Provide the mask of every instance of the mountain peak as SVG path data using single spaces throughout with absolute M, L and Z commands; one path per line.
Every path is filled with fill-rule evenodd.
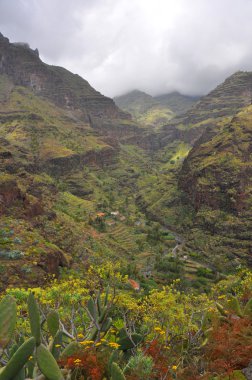
M 0 37 L 0 75 L 7 75 L 14 85 L 24 86 L 32 89 L 35 94 L 43 97 L 52 101 L 58 106 L 72 110 L 78 110 L 82 112 L 82 117 L 87 120 L 91 117 L 99 118 L 120 119 L 129 119 L 131 116 L 123 112 L 114 104 L 113 100 L 100 94 L 98 91 L 91 87 L 89 83 L 78 75 L 76 75 L 61 67 L 48 65 L 42 61 L 39 57 L 38 49 L 32 50 L 28 44 L 22 42 L 10 43 L 8 39 L 1 34 Z

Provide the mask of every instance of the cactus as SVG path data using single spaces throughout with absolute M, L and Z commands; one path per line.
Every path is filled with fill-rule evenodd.
M 63 335 L 67 334 L 60 330 L 59 314 L 55 311 L 50 311 L 45 321 L 49 332 L 51 336 L 47 347 L 41 343 L 42 337 L 40 311 L 34 296 L 31 292 L 28 297 L 28 312 L 32 336 L 29 340 L 24 342 L 22 337 L 9 349 L 9 360 L 6 366 L 0 370 L 0 380 L 25 380 L 26 377 L 46 380 L 64 380 L 63 374 L 56 361 L 60 356 L 60 351 L 63 344 Z M 107 288 L 105 297 L 103 302 L 99 293 L 96 299 L 90 298 L 87 305 L 88 315 L 90 319 L 90 325 L 91 329 L 88 340 L 92 340 L 99 339 L 101 333 L 106 334 L 112 324 L 112 320 L 108 315 L 109 307 L 108 302 L 109 288 Z M 9 342 L 13 334 L 16 322 L 16 303 L 14 299 L 8 296 L 0 303 L 0 335 L 2 339 L 2 344 L 5 348 Z M 77 341 L 67 344 L 60 357 L 64 359 L 77 353 L 82 347 Z M 119 351 L 111 357 L 109 368 L 113 380 L 116 379 L 120 380 L 125 378 L 120 368 L 113 366 L 114 370 L 112 375 L 112 367 Z M 128 349 L 135 346 L 141 338 L 141 337 L 134 333 L 132 337 L 133 342 L 124 334 L 123 349 Z M 36 347 L 36 354 L 31 358 L 33 352 Z M 69 370 L 64 376 L 71 376 Z
M 109 306 L 108 308 L 108 303 L 109 287 L 107 287 L 106 293 L 103 305 L 101 300 L 100 293 L 97 294 L 96 303 L 91 296 L 88 302 L 87 307 L 88 313 L 92 323 L 94 324 L 87 338 L 89 340 L 95 340 L 98 336 L 99 338 L 101 332 L 105 334 L 109 329 L 110 328 L 112 323 L 112 319 L 107 317 Z
M 16 322 L 16 314 L 17 316 L 16 304 L 15 300 L 11 296 L 8 296 L 4 297 L 0 304 L 0 347 L 4 348 L 7 346 L 11 339 L 15 328 Z
M 122 371 L 118 365 L 117 363 L 113 362 L 111 366 L 111 380 L 126 380 L 126 379 Z
M 224 318 L 225 316 L 226 318 L 227 314 L 225 311 L 223 306 L 217 302 L 216 301 L 216 305 L 217 309 Z
M 104 302 L 104 306 L 106 307 L 108 303 L 108 299 L 110 287 L 109 288 L 109 284 L 106 289 L 105 297 Z
M 114 350 L 111 354 L 109 358 L 108 365 L 108 371 L 110 375 L 111 373 L 111 368 L 113 363 L 117 360 L 118 360 L 118 355 L 119 357 L 118 352 L 119 352 L 118 350 Z
M 42 344 L 37 347 L 36 357 L 38 365 L 39 368 L 43 375 L 49 380 L 62 380 L 64 379 L 60 369 L 56 361 L 50 351 Z
M 41 338 L 40 319 L 40 315 L 37 303 L 33 294 L 34 293 L 30 293 L 28 299 L 28 312 L 30 321 L 31 331 L 32 335 L 34 336 L 36 341 L 36 345 L 39 346 L 41 342 Z
M 25 380 L 25 369 L 24 368 L 18 373 L 18 376 L 17 374 L 13 380 Z
M 49 348 L 53 356 L 56 360 L 59 359 L 60 353 L 61 348 L 63 340 L 63 333 L 62 331 L 58 331 L 51 343 L 51 346 Z
M 30 358 L 26 365 L 27 369 L 27 377 L 29 378 L 33 378 L 34 371 L 35 367 L 36 361 L 34 357 L 33 357 L 31 358 Z
M 103 312 L 103 308 L 101 302 L 100 292 L 98 292 L 97 301 L 97 305 L 99 314 L 100 316 Z
M 252 320 L 252 298 L 248 300 L 248 301 L 244 307 L 241 306 L 237 297 L 231 296 L 230 296 L 227 307 L 230 312 L 234 313 L 238 316 L 242 318 L 243 317 L 248 317 Z M 222 305 L 221 305 L 216 302 L 216 305 L 218 310 L 221 314 L 220 319 L 228 323 L 227 313 L 225 311 Z
M 55 337 L 58 331 L 60 326 L 59 325 L 59 316 L 57 312 L 56 311 L 52 311 L 48 314 L 47 319 L 47 324 L 49 332 L 53 337 Z
M 105 319 L 104 322 L 101 327 L 101 331 L 105 333 L 108 331 L 112 324 L 112 318 L 108 317 L 110 318 Z
M 13 380 L 19 373 L 22 369 L 29 358 L 33 353 L 35 346 L 36 341 L 34 337 L 32 337 L 21 345 L 11 358 L 7 364 L 3 369 L 0 374 L 0 380 Z
M 94 321 L 96 321 L 97 317 L 97 309 L 94 301 L 92 297 L 90 297 L 90 299 L 88 301 L 87 307 L 90 314 Z
M 87 340 L 95 340 L 97 337 L 99 330 L 98 331 L 97 327 L 93 327 L 89 334 L 87 338 Z

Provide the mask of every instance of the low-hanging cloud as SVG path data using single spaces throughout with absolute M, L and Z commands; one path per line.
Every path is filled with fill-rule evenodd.
M 165 93 L 177 90 L 183 93 L 193 95 L 206 93 L 231 74 L 238 70 L 252 70 L 252 31 L 251 26 L 252 0 L 88 0 L 0 0 L 0 31 L 12 41 L 28 42 L 33 48 L 38 48 L 41 56 L 47 63 L 63 66 L 87 79 L 96 89 L 109 96 L 115 96 L 137 88 L 154 95 Z

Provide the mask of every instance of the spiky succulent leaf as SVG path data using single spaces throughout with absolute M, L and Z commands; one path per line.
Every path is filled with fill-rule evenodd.
M 53 310 L 52 312 L 51 310 L 47 316 L 47 324 L 49 332 L 54 338 L 59 329 L 59 314 L 55 311 Z
M 105 297 L 104 302 L 104 306 L 107 306 L 108 302 L 109 292 L 110 289 L 109 284 L 106 289 Z
M 88 301 L 87 306 L 89 312 L 93 319 L 93 320 L 97 320 L 97 311 L 95 303 L 92 297 L 90 297 Z
M 101 330 L 103 332 L 107 332 L 111 326 L 112 324 L 112 317 L 111 319 L 110 317 L 106 319 L 102 325 Z
M 63 376 L 59 367 L 56 361 L 51 353 L 45 346 L 41 344 L 37 348 L 36 356 L 37 360 L 38 366 L 43 375 L 49 380 L 63 380 Z
M 63 333 L 62 331 L 58 331 L 54 338 L 52 342 L 51 352 L 55 359 L 58 360 L 60 355 L 60 352 L 62 344 Z
M 37 347 L 41 342 L 41 338 L 40 319 L 40 315 L 38 306 L 34 296 L 33 293 L 30 293 L 28 299 L 28 312 L 30 321 L 31 331 L 32 334 L 35 338 Z
M 17 376 L 33 353 L 35 346 L 36 342 L 34 337 L 31 337 L 31 338 L 22 344 L 14 354 L 2 371 L 0 374 L 0 380 L 12 380 Z
M 4 297 L 0 303 L 0 347 L 4 348 L 5 347 L 7 346 L 11 339 L 15 328 L 16 322 L 16 317 L 17 313 L 16 302 L 14 298 L 8 295 Z

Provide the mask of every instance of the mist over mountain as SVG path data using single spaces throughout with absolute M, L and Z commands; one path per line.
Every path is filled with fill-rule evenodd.
M 189 3 L 185 0 L 159 0 L 155 2 L 151 0 L 129 2 L 122 0 L 104 0 L 86 1 L 76 0 L 73 4 L 66 0 L 43 1 L 29 0 L 17 1 L 0 1 L 0 15 L 1 31 L 13 42 L 21 41 L 28 42 L 33 49 L 38 48 L 43 59 L 50 64 L 62 66 L 88 80 L 94 88 L 106 95 L 112 97 L 124 94 L 136 88 L 154 96 L 175 91 L 188 95 L 204 95 L 213 89 L 227 77 L 238 70 L 251 70 L 251 36 L 250 29 L 252 5 L 250 0 L 243 0 L 242 4 L 237 0 L 195 0 Z

